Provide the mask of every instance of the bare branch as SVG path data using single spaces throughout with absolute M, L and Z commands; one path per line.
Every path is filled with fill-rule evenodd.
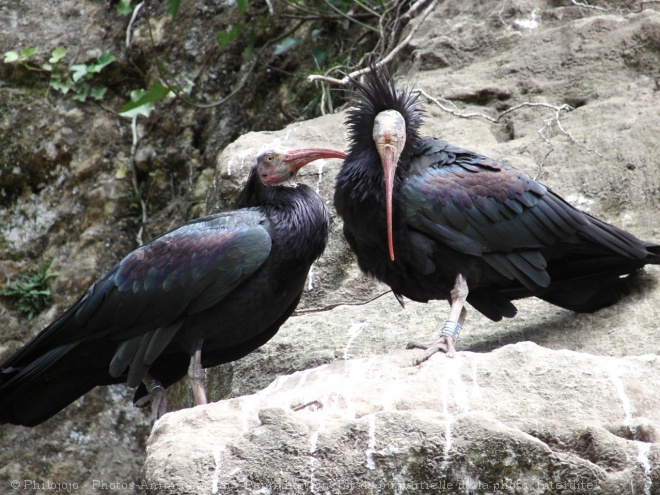
M 136 5 L 134 9 L 130 20 L 126 30 L 125 44 L 126 48 L 130 48 L 133 25 L 140 11 L 144 4 L 144 2 L 140 2 L 140 3 Z
M 534 180 L 537 180 L 542 172 L 543 167 L 545 162 L 550 154 L 554 151 L 554 147 L 551 147 L 549 151 L 547 152 L 539 165 L 539 166 L 536 173 L 533 177 Z
M 437 6 L 438 0 L 433 0 L 431 3 L 420 16 L 421 17 L 416 18 L 416 21 L 407 37 L 392 50 L 386 57 L 381 60 L 380 64 L 385 64 L 392 60 L 400 51 L 410 43 L 410 41 L 419 28 L 423 23 L 430 12 Z
M 569 132 L 565 130 L 559 118 L 560 117 L 561 107 L 557 107 L 554 118 L 544 121 L 545 125 L 544 128 L 538 130 L 539 135 L 550 144 L 550 138 L 546 138 L 542 132 L 544 129 L 548 129 L 550 135 L 552 132 L 552 127 L 553 123 L 557 125 L 557 127 L 561 133 L 567 137 L 572 143 L 579 147 L 584 149 L 589 152 L 596 154 L 598 157 L 602 158 L 602 155 L 598 151 L 587 146 L 577 142 L 577 141 Z
M 539 107 L 548 108 L 554 111 L 554 117 L 544 120 L 544 127 L 536 131 L 539 135 L 546 143 L 551 144 L 550 140 L 553 134 L 553 125 L 555 125 L 561 134 L 565 135 L 571 142 L 587 151 L 603 157 L 598 151 L 588 147 L 578 142 L 569 132 L 565 130 L 560 120 L 561 113 L 573 111 L 575 109 L 567 104 L 557 105 L 541 102 L 525 102 L 518 104 L 503 111 L 494 117 L 478 112 L 464 113 L 457 106 L 450 101 L 443 98 L 437 98 L 430 95 L 422 89 L 416 90 L 425 97 L 437 105 L 442 110 L 457 117 L 469 119 L 472 118 L 481 118 L 492 123 L 499 123 L 504 116 L 525 107 Z M 444 100 L 444 104 L 439 100 Z
M 314 406 L 315 408 L 319 409 L 323 408 L 323 404 L 320 401 L 316 400 L 312 400 L 312 401 L 302 404 L 295 406 L 292 405 L 291 408 L 292 411 L 299 411 L 308 407 Z
M 428 3 L 428 0 L 419 0 L 414 3 L 404 15 L 403 18 L 406 19 L 412 19 L 420 8 L 422 8 L 427 1 Z
M 301 310 L 297 310 L 292 313 L 292 316 L 300 316 L 313 313 L 326 312 L 331 310 L 340 306 L 360 306 L 368 304 L 393 291 L 389 290 L 368 300 L 356 303 L 338 303 L 329 305 L 324 307 Z
M 387 51 L 386 49 L 388 40 L 399 40 L 400 32 L 403 28 L 403 23 L 399 14 L 402 4 L 399 2 L 393 2 L 383 13 L 380 17 L 378 22 L 379 36 L 378 45 L 380 46 L 379 53 L 381 55 Z M 396 9 L 396 13 L 393 20 L 390 19 L 390 13 Z M 358 65 L 362 65 L 362 60 L 361 60 Z M 385 33 L 391 33 L 389 36 Z M 409 19 L 404 22 L 409 22 Z
M 317 81 L 326 82 L 330 84 L 341 85 L 346 85 L 353 79 L 368 73 L 372 70 L 369 68 L 364 68 L 352 72 L 341 79 L 338 79 L 327 76 L 321 75 L 311 75 L 307 77 L 308 82 L 313 82 Z M 377 67 L 383 64 L 379 62 L 376 65 Z
M 385 35 L 385 30 L 381 19 L 380 25 L 382 34 L 381 37 L 381 43 L 383 43 L 383 49 L 380 54 L 382 56 L 389 51 L 386 49 L 393 44 L 397 44 L 405 27 L 408 25 L 419 9 L 423 7 L 430 0 L 418 0 L 403 14 L 401 14 L 401 9 L 404 5 L 403 2 L 394 2 L 392 9 L 396 7 L 397 11 L 391 24 L 390 32 L 389 36 Z
M 419 17 L 415 18 L 415 22 L 406 38 L 394 48 L 383 58 L 375 64 L 378 67 L 388 63 L 404 48 L 410 43 L 410 41 L 431 11 L 437 6 L 438 0 L 433 0 Z M 310 75 L 307 79 L 309 83 L 318 81 L 330 84 L 345 86 L 353 79 L 370 72 L 371 68 L 364 68 L 352 72 L 341 79 L 334 78 L 324 75 Z M 414 6 L 421 5 L 425 0 L 420 0 L 408 11 L 411 12 Z
M 338 79 L 331 77 L 323 75 L 311 75 L 306 79 L 310 82 L 325 82 L 330 84 L 339 85 L 344 85 L 348 82 L 342 82 L 347 78 L 342 79 Z
M 542 102 L 524 102 L 509 108 L 500 113 L 495 118 L 485 114 L 476 112 L 470 113 L 465 113 L 459 110 L 458 107 L 448 100 L 442 99 L 454 107 L 450 108 L 442 104 L 439 99 L 430 95 L 422 89 L 418 89 L 417 91 L 438 106 L 444 111 L 461 118 L 482 118 L 493 123 L 499 123 L 502 117 L 513 112 L 525 107 L 543 107 L 552 109 L 558 114 L 563 111 L 573 111 L 573 107 L 567 104 L 565 104 L 558 106 Z
M 344 17 L 350 21 L 356 23 L 364 28 L 372 31 L 377 32 L 377 29 L 367 24 L 361 22 L 346 13 L 343 12 L 335 6 L 328 0 L 324 0 L 327 5 L 341 16 Z
M 354 3 L 361 7 L 364 10 L 376 17 L 380 17 L 380 14 L 374 10 L 369 6 L 359 0 L 354 0 Z

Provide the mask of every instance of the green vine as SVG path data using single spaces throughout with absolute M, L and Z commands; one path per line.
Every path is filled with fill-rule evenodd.
M 115 61 L 115 57 L 106 51 L 97 58 L 95 62 L 88 64 L 76 64 L 68 65 L 64 60 L 68 52 L 66 48 L 59 47 L 51 52 L 51 56 L 46 63 L 38 64 L 30 59 L 38 52 L 38 48 L 26 48 L 19 51 L 12 50 L 4 53 L 4 63 L 10 64 L 15 63 L 19 64 L 28 70 L 50 74 L 49 87 L 65 95 L 71 92 L 75 100 L 83 102 L 89 97 L 98 100 L 102 100 L 108 88 L 94 83 L 94 78 L 107 66 Z

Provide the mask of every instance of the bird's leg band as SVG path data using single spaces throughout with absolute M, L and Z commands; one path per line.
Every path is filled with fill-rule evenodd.
M 157 389 L 164 390 L 164 388 L 160 382 L 154 378 L 150 378 L 145 384 L 147 390 L 150 394 L 155 390 Z
M 446 336 L 451 337 L 455 341 L 456 341 L 460 332 L 462 325 L 456 321 L 448 320 L 445 323 L 441 333 L 442 336 Z

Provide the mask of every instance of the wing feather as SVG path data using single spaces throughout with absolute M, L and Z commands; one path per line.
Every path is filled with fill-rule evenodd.
M 507 278 L 516 279 L 529 288 L 546 287 L 551 279 L 546 270 L 547 264 L 541 250 L 569 238 L 579 232 L 584 232 L 590 224 L 587 215 L 574 208 L 523 172 L 507 165 L 477 154 L 462 150 L 439 140 L 427 138 L 421 148 L 427 169 L 418 164 L 413 166 L 411 174 L 402 185 L 401 190 L 406 217 L 409 225 L 464 253 L 483 257 L 492 267 Z M 614 247 L 620 244 L 613 233 L 608 239 Z
M 182 315 L 201 311 L 219 302 L 248 278 L 261 266 L 270 254 L 271 238 L 268 232 L 266 216 L 254 210 L 238 210 L 195 220 L 168 233 L 130 253 L 91 287 L 80 300 L 5 363 L 9 366 L 21 362 L 24 357 L 45 352 L 50 348 L 109 336 L 113 340 L 119 342 L 138 337 L 158 328 L 170 326 Z M 117 374 L 127 355 L 135 354 L 134 344 L 126 344 L 118 350 L 117 362 L 112 371 Z

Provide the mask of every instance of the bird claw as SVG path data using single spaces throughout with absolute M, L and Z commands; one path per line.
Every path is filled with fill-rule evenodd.
M 446 356 L 451 358 L 454 357 L 456 352 L 453 338 L 442 334 L 438 341 L 431 344 L 425 344 L 417 342 L 409 342 L 407 345 L 407 349 L 412 349 L 416 348 L 426 350 L 423 354 L 413 359 L 413 365 L 416 366 L 429 359 L 431 356 L 440 351 L 444 352 Z
M 154 380 L 147 385 L 148 393 L 135 402 L 136 406 L 141 408 L 148 406 L 151 402 L 152 414 L 152 418 L 155 422 L 167 412 L 167 395 L 165 390 L 160 383 Z

